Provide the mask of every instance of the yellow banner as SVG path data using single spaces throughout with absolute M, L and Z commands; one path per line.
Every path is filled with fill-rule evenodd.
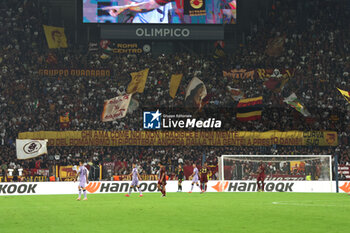
M 49 49 L 60 48 L 66 48 L 68 47 L 67 43 L 67 39 L 63 27 L 55 27 L 51 26 L 43 25 L 44 30 Z
M 223 71 L 223 76 L 226 77 L 230 77 L 234 79 L 254 79 L 255 73 L 255 71 L 253 70 L 249 71 L 245 69 L 233 69 L 233 70 L 226 72 L 227 71 Z
M 19 133 L 18 139 L 48 139 L 48 146 L 124 146 L 128 145 L 143 146 L 269 146 L 274 144 L 279 145 L 296 145 L 334 146 L 338 145 L 338 137 L 336 132 L 332 131 L 313 131 L 309 132 L 297 131 L 288 131 L 284 132 L 278 131 L 254 132 L 242 131 L 219 131 L 213 132 L 205 131 L 201 132 L 187 131 L 103 131 L 90 130 L 86 131 L 49 131 L 27 132 Z
M 127 93 L 130 94 L 137 92 L 139 93 L 143 93 L 145 86 L 146 81 L 148 76 L 149 68 L 146 69 L 138 72 L 134 72 L 130 74 L 132 78 L 132 80 L 129 84 L 127 89 Z
M 294 76 L 294 69 L 284 69 L 280 70 L 276 69 L 257 69 L 257 73 L 259 78 L 261 79 L 276 78 L 280 79 L 283 78 L 290 78 Z
M 38 70 L 38 74 L 39 76 L 50 77 L 110 77 L 112 72 L 108 69 L 81 69 L 63 68 L 61 69 L 40 69 Z
M 62 179 L 70 178 L 71 179 L 75 178 L 77 173 L 73 170 L 73 166 L 60 166 L 59 169 L 59 177 Z
M 171 76 L 170 84 L 169 86 L 170 90 L 169 91 L 169 95 L 174 99 L 176 95 L 178 88 L 183 76 L 183 74 L 175 74 Z

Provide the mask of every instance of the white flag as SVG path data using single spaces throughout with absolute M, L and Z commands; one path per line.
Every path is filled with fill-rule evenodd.
M 288 97 L 283 100 L 283 101 L 298 111 L 304 116 L 307 117 L 311 116 L 311 115 L 305 107 L 305 106 L 302 105 L 295 93 L 293 93 Z
M 129 106 L 132 95 L 133 94 L 124 94 L 126 95 L 119 96 L 105 101 L 104 108 L 101 116 L 101 120 L 104 122 L 111 121 L 125 117 Z
M 33 158 L 39 156 L 43 154 L 47 154 L 47 141 L 49 140 L 35 140 L 27 139 L 23 140 L 19 139 L 16 139 L 16 143 L 17 159 L 26 159 Z
M 240 91 L 242 90 L 235 88 L 231 88 L 230 86 L 226 87 L 228 88 L 228 90 L 230 93 L 233 100 L 238 101 L 244 97 L 244 95 L 243 91 Z
M 185 104 L 186 108 L 192 108 L 196 109 L 196 108 L 200 109 L 203 107 L 202 102 L 202 101 L 207 95 L 207 90 L 205 85 L 201 80 L 196 77 L 194 77 L 188 85 L 186 91 L 185 100 Z

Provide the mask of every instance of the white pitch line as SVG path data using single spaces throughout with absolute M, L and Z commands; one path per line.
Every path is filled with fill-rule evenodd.
M 306 206 L 323 207 L 350 207 L 350 206 L 338 205 L 326 204 L 322 204 L 314 203 L 316 204 L 306 203 L 289 202 L 272 202 L 272 204 L 277 205 L 283 205 L 300 206 Z

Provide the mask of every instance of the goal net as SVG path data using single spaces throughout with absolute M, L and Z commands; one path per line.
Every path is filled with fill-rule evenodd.
M 265 182 L 283 181 L 293 181 L 293 184 L 302 181 L 323 181 L 327 184 L 332 185 L 332 160 L 330 155 L 251 155 L 222 155 L 219 159 L 219 178 L 223 181 L 256 181 L 259 166 L 261 162 L 265 165 Z M 311 182 L 306 184 L 311 185 Z M 331 186 L 329 189 L 332 190 Z

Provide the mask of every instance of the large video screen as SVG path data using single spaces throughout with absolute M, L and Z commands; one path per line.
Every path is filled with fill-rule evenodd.
M 161 24 L 236 24 L 236 0 L 83 0 L 83 23 L 112 23 Z

